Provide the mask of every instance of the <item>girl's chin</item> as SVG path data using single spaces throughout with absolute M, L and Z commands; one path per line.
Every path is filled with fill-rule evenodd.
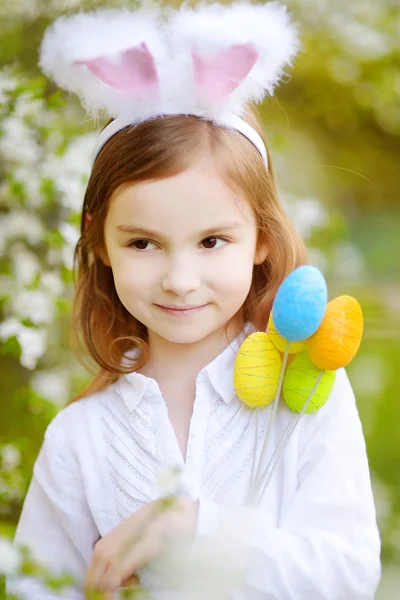
M 168 342 L 172 344 L 177 344 L 181 345 L 186 344 L 195 344 L 200 342 L 204 339 L 209 336 L 212 332 L 206 331 L 184 331 L 180 332 L 174 331 L 162 331 L 160 330 L 155 332 L 157 336 L 161 337 Z
M 152 337 L 151 332 L 155 336 L 163 339 L 172 344 L 195 344 L 220 332 L 225 326 L 225 324 L 215 324 L 215 327 L 211 326 L 206 327 L 200 320 L 196 323 L 190 323 L 179 320 L 179 323 L 160 325 L 160 323 L 155 323 L 153 328 L 150 324 L 148 327 L 150 342 Z

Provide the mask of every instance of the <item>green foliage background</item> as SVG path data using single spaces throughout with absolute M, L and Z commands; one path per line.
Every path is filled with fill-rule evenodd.
M 398 193 L 400 146 L 400 9 L 397 0 L 356 0 L 351 3 L 340 0 L 288 0 L 287 4 L 299 23 L 304 46 L 292 72 L 273 99 L 267 100 L 260 109 L 284 200 L 310 251 L 310 261 L 323 269 L 328 281 L 330 297 L 348 293 L 358 298 L 364 310 L 366 329 L 360 352 L 348 370 L 353 383 L 365 433 L 383 545 L 384 576 L 378 598 L 394 598 L 400 587 L 400 404 L 398 399 L 400 358 L 400 206 Z M 96 129 L 86 119 L 76 100 L 57 90 L 37 69 L 37 53 L 42 33 L 52 17 L 81 8 L 123 5 L 134 6 L 133 2 L 20 1 L 0 1 L 0 107 L 0 211 L 4 227 L 0 231 L 0 319 L 7 323 L 13 318 L 30 330 L 46 330 L 47 342 L 32 369 L 20 364 L 22 343 L 14 323 L 14 335 L 2 334 L 0 373 L 1 389 L 0 454 L 0 534 L 12 536 L 46 425 L 70 395 L 78 391 L 87 377 L 67 348 L 70 319 L 72 237 L 77 230 L 80 204 L 89 167 L 89 152 Z M 14 298 L 24 290 L 39 292 L 51 308 L 51 319 L 15 306 Z M 65 382 L 64 392 L 54 398 L 42 389 L 53 380 Z M 18 265 L 32 263 L 32 254 L 38 264 L 31 267 L 32 277 L 18 275 Z M 32 136 L 33 158 L 23 140 L 24 132 Z M 33 239 L 33 221 L 41 223 L 42 233 Z M 22 143 L 18 143 L 18 123 L 22 123 Z M 55 275 L 52 288 L 44 273 Z M 84 162 L 82 172 L 76 170 L 78 161 Z M 23 262 L 16 263 L 16 256 L 23 256 Z M 48 163 L 51 154 L 57 161 Z

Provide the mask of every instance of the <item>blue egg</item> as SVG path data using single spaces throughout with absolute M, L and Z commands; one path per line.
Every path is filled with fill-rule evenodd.
M 276 329 L 280 335 L 291 342 L 301 341 L 313 335 L 319 327 L 325 314 L 328 297 L 327 285 L 324 277 L 320 270 L 313 266 L 307 265 L 298 268 L 288 275 L 279 288 L 273 304 L 273 319 Z

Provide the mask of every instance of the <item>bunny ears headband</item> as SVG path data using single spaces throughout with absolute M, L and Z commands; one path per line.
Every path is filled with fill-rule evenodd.
M 271 94 L 299 48 L 297 29 L 290 21 L 286 7 L 275 2 L 259 5 L 238 2 L 231 5 L 201 5 L 195 9 L 168 10 L 165 14 L 153 9 L 103 9 L 58 18 L 45 32 L 40 51 L 40 66 L 45 74 L 51 78 L 61 87 L 78 95 L 86 111 L 96 119 L 102 110 L 115 119 L 99 134 L 93 155 L 94 159 L 108 139 L 125 127 L 166 115 L 194 115 L 222 126 L 238 130 L 256 146 L 268 167 L 266 150 L 260 135 L 241 118 L 246 102 L 261 102 L 266 95 Z

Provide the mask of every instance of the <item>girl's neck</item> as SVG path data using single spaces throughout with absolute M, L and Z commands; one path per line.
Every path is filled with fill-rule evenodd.
M 159 336 L 154 332 L 149 331 L 150 358 L 140 372 L 145 375 L 154 379 L 159 382 L 178 380 L 189 382 L 193 382 L 200 371 L 220 354 L 240 332 L 240 325 L 232 322 L 196 343 L 186 344 L 173 343 Z

